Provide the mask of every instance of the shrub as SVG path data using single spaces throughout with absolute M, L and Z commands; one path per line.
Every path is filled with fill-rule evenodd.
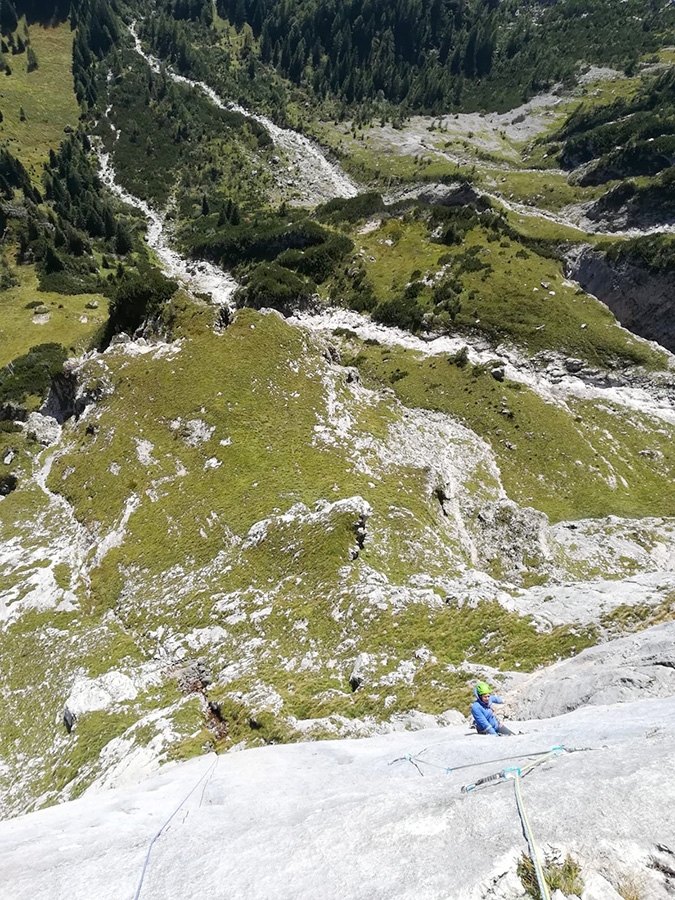
M 285 315 L 289 315 L 295 310 L 306 307 L 315 290 L 315 285 L 302 279 L 291 271 L 275 263 L 261 263 L 253 271 L 245 287 L 241 289 L 237 298 L 238 305 L 258 309 L 269 307 L 276 309 Z
M 144 320 L 158 311 L 160 306 L 171 297 L 178 287 L 177 283 L 163 275 L 159 269 L 151 267 L 142 273 L 136 274 L 124 273 L 117 286 L 110 307 L 109 319 L 106 328 L 105 343 L 109 342 L 113 335 L 123 331 L 132 332 L 141 325 Z
M 385 206 L 382 196 L 376 192 L 366 192 L 351 198 L 335 198 L 318 207 L 315 214 L 319 220 L 331 222 L 355 222 L 361 219 L 367 218 L 383 211 Z
M 61 372 L 68 353 L 59 343 L 44 343 L 30 348 L 29 352 L 17 358 L 0 371 L 0 402 L 15 401 L 21 402 L 30 395 L 45 397 L 48 391 L 53 377 Z
M 464 345 L 448 358 L 448 362 L 460 368 L 464 368 L 468 363 L 468 347 Z
M 337 263 L 354 248 L 353 242 L 346 236 L 336 234 L 329 237 L 324 243 L 310 247 L 303 251 L 289 249 L 280 254 L 276 261 L 283 267 L 293 269 L 310 278 L 317 283 L 322 283 L 331 275 Z
M 374 320 L 386 325 L 397 327 L 414 332 L 419 331 L 423 324 L 424 310 L 415 298 L 410 298 L 403 295 L 399 295 L 380 303 L 373 309 L 372 316 Z
M 17 476 L 10 474 L 0 475 L 0 496 L 6 496 L 14 490 L 16 489 L 18 482 Z

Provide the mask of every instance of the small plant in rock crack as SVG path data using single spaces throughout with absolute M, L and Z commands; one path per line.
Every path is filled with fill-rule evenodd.
M 644 891 L 644 886 L 640 879 L 632 875 L 628 875 L 621 880 L 616 886 L 617 893 L 625 900 L 642 900 L 647 895 Z
M 571 894 L 581 896 L 584 887 L 579 864 L 568 854 L 562 862 L 552 861 L 547 861 L 544 867 L 544 876 L 548 887 L 552 891 L 559 889 L 566 895 Z M 517 865 L 517 873 L 527 894 L 535 900 L 541 900 L 541 894 L 537 880 L 534 864 L 529 856 L 523 853 Z

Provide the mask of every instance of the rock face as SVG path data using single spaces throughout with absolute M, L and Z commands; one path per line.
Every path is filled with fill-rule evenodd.
M 547 542 L 547 533 L 548 519 L 546 515 L 532 508 L 521 507 L 509 499 L 504 498 L 494 502 L 490 502 L 482 506 L 476 516 L 480 529 L 476 546 L 480 560 L 487 566 L 494 560 L 499 560 L 499 564 L 503 572 L 511 576 L 526 568 L 525 556 L 535 554 L 541 561 L 550 555 Z
M 587 705 L 596 706 L 627 702 L 639 698 L 669 696 L 675 693 L 675 622 L 669 622 L 620 639 L 585 650 L 577 656 L 559 663 L 535 674 L 521 684 L 512 700 L 511 707 L 514 717 L 520 719 L 535 719 L 561 715 Z
M 663 189 L 663 185 L 653 184 L 650 188 L 639 190 L 634 180 L 624 180 L 586 208 L 586 217 L 596 228 L 604 231 L 613 232 L 634 228 L 638 229 L 661 228 L 668 225 L 672 225 L 675 220 L 675 202 L 669 191 Z M 582 176 L 580 184 L 591 183 Z M 615 174 L 608 171 L 608 175 Z
M 203 691 L 212 681 L 212 677 L 210 669 L 203 661 L 199 660 L 183 669 L 178 678 L 178 684 L 179 688 L 184 694 L 188 694 Z
M 567 274 L 579 283 L 584 290 L 593 295 L 607 305 L 622 325 L 631 331 L 647 339 L 657 341 L 671 351 L 675 351 L 675 301 L 672 276 L 656 274 L 636 264 L 626 262 L 614 263 L 601 252 L 586 248 L 574 257 L 569 257 Z
M 430 185 L 420 192 L 418 199 L 423 202 L 432 205 L 437 205 L 449 207 L 472 205 L 480 209 L 487 208 L 487 202 L 471 185 L 462 183 L 448 185 L 436 184 Z
M 490 207 L 489 201 L 475 190 L 471 185 L 461 182 L 449 184 L 435 183 L 426 184 L 422 187 L 406 188 L 395 197 L 387 198 L 391 200 L 404 200 L 417 199 L 422 202 L 431 205 L 438 205 L 447 207 L 465 206 L 469 205 L 481 211 Z
M 91 679 L 84 676 L 77 677 L 65 704 L 64 721 L 68 719 L 67 712 L 71 717 L 76 718 L 88 712 L 106 709 L 115 703 L 129 699 L 135 699 L 138 692 L 131 679 L 123 673 L 118 671 L 110 671 L 95 679 Z
M 558 720 L 521 724 L 525 733 L 504 739 L 478 737 L 461 724 L 423 731 L 401 731 L 364 740 L 310 742 L 249 750 L 168 766 L 154 779 L 116 791 L 101 783 L 76 801 L 0 823 L 0 858 L 5 896 L 18 900 L 90 900 L 94 897 L 139 896 L 145 900 L 211 896 L 281 900 L 412 900 L 523 900 L 527 895 L 516 869 L 526 846 L 511 780 L 498 780 L 463 794 L 461 787 L 500 772 L 505 765 L 522 766 L 559 744 L 577 751 L 544 760 L 522 780 L 523 803 L 540 851 L 547 861 L 564 862 L 568 852 L 579 866 L 583 886 L 578 894 L 554 892 L 557 899 L 608 900 L 631 896 L 647 900 L 671 900 L 675 837 L 668 763 L 675 734 L 675 699 L 666 697 L 597 710 L 581 709 Z M 147 869 L 142 866 L 151 841 L 181 804 L 180 811 L 153 846 Z M 624 891 L 630 883 L 640 883 L 640 894 Z

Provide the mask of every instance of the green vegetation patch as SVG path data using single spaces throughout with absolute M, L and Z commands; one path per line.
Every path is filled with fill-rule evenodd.
M 238 204 L 256 208 L 262 204 L 265 188 L 271 187 L 271 176 L 263 171 L 252 174 L 258 155 L 271 156 L 273 148 L 267 132 L 261 125 L 239 113 L 219 108 L 199 90 L 175 83 L 164 74 L 154 75 L 137 53 L 129 51 L 124 54 L 124 66 L 117 60 L 117 78 L 106 87 L 106 73 L 101 73 L 101 90 L 107 89 L 111 120 L 100 127 L 101 136 L 113 153 L 116 170 L 121 180 L 132 193 L 164 208 L 171 195 L 177 199 L 182 217 L 188 218 L 202 214 L 205 195 L 208 203 L 235 197 Z M 110 123 L 119 130 L 119 139 L 112 137 Z
M 316 501 L 360 494 L 367 498 L 388 498 L 377 506 L 384 509 L 391 503 L 405 505 L 416 492 L 399 487 L 399 478 L 392 475 L 393 491 L 356 468 L 348 450 L 336 439 L 319 437 L 321 422 L 328 424 L 321 350 L 300 332 L 289 327 L 277 316 L 242 310 L 222 336 L 207 330 L 176 347 L 175 355 L 152 359 L 127 357 L 122 348 L 91 364 L 90 379 L 112 385 L 113 393 L 98 405 L 99 417 L 95 434 L 82 423 L 72 425 L 70 450 L 59 457 L 51 471 L 50 486 L 71 501 L 79 520 L 109 530 L 120 520 L 127 500 L 135 495 L 141 502 L 129 520 L 127 542 L 120 559 L 161 573 L 183 558 L 198 566 L 213 558 L 234 535 L 245 536 L 251 525 L 275 511 L 284 512 L 299 501 L 312 508 Z M 362 408 L 354 422 L 356 433 L 385 436 L 393 414 L 387 405 Z M 429 498 L 423 493 L 413 508 L 428 517 Z M 141 446 L 148 441 L 147 457 Z
M 461 224 L 467 208 L 443 213 L 445 217 L 437 227 L 442 230 L 443 249 L 429 240 L 423 220 L 389 219 L 378 229 L 360 237 L 358 265 L 374 288 L 374 317 L 378 317 L 376 302 L 389 305 L 396 299 L 401 308 L 386 317 L 386 324 L 398 324 L 404 328 L 485 334 L 494 344 L 505 339 L 533 353 L 549 349 L 580 357 L 595 365 L 620 362 L 658 368 L 665 367 L 665 356 L 622 330 L 604 305 L 565 282 L 555 251 L 539 239 L 531 241 L 515 232 L 494 213 L 488 213 L 492 223 L 486 228 L 481 225 L 485 215 Z M 436 295 L 427 280 L 436 277 L 442 264 L 453 281 L 454 298 Z M 413 274 L 427 278 L 426 285 L 419 282 L 416 294 Z
M 529 621 L 503 609 L 497 602 L 482 603 L 470 608 L 455 601 L 413 601 L 402 607 L 356 601 L 351 591 L 343 592 L 339 604 L 332 600 L 333 614 L 327 622 L 324 598 L 320 591 L 300 604 L 292 588 L 275 599 L 273 610 L 255 629 L 267 639 L 246 676 L 209 690 L 214 697 L 233 699 L 249 692 L 252 682 L 270 686 L 284 702 L 275 720 L 280 723 L 290 716 L 301 720 L 334 716 L 364 719 L 370 716 L 380 719 L 415 709 L 436 715 L 452 707 L 466 711 L 471 701 L 471 688 L 465 675 L 454 668 L 468 659 L 475 664 L 511 669 L 517 664 L 529 672 L 539 665 L 576 653 L 595 642 L 594 631 L 563 627 L 541 636 Z M 369 656 L 360 686 L 348 681 L 355 658 L 362 652 Z M 237 640 L 235 636 L 220 650 L 227 661 Z M 242 734 L 239 730 L 231 735 L 234 740 Z
M 0 403 L 13 402 L 23 402 L 30 394 L 44 400 L 54 376 L 61 374 L 67 354 L 63 347 L 56 343 L 45 343 L 30 348 L 27 354 L 16 358 L 0 372 Z
M 63 137 L 64 126 L 77 126 L 79 112 L 73 88 L 72 63 L 73 34 L 67 21 L 56 26 L 43 27 L 37 23 L 29 27 L 30 46 L 37 57 L 38 67 L 28 72 L 28 54 L 12 55 L 8 58 L 11 74 L 2 73 L 2 122 L 0 126 L 0 140 L 6 143 L 10 150 L 21 159 L 36 185 L 40 185 L 41 167 L 48 159 L 49 151 L 57 149 Z M 23 25 L 19 25 L 18 34 L 23 33 Z
M 622 605 L 603 616 L 600 622 L 600 626 L 608 631 L 611 635 L 639 631 L 675 619 L 675 594 L 669 593 L 662 602 L 655 607 L 647 604 L 629 605 Z
M 15 286 L 0 292 L 0 365 L 5 365 L 13 359 L 26 353 L 31 346 L 48 341 L 58 343 L 67 348 L 72 355 L 79 354 L 88 348 L 107 318 L 108 299 L 100 294 L 83 294 L 76 296 L 68 296 L 52 292 L 38 292 L 38 277 L 34 266 L 20 266 L 13 269 L 19 283 Z
M 540 172 L 526 171 L 499 172 L 498 185 L 499 194 L 507 199 L 526 204 L 536 208 L 557 212 L 570 205 L 595 200 L 603 194 L 607 187 L 585 186 L 569 182 L 563 173 L 544 171 Z
M 396 348 L 363 345 L 353 360 L 369 383 L 390 386 L 404 405 L 436 410 L 454 415 L 490 444 L 500 467 L 503 484 L 510 498 L 524 506 L 532 506 L 546 513 L 552 521 L 611 515 L 635 516 L 650 515 L 674 515 L 675 493 L 669 489 L 673 456 L 669 443 L 672 431 L 669 425 L 614 407 L 570 401 L 570 409 L 547 402 L 515 382 L 497 382 L 488 371 L 441 357 L 421 358 L 414 352 Z
M 584 888 L 584 884 L 579 863 L 568 854 L 562 862 L 547 860 L 543 868 L 543 872 L 547 887 L 552 891 L 560 890 L 566 895 L 572 894 L 580 897 Z M 542 900 L 534 864 L 531 858 L 523 853 L 517 865 L 517 873 L 528 896 L 536 900 Z
M 133 644 L 121 636 L 118 622 L 104 624 L 80 618 L 77 613 L 28 611 L 0 632 L 0 653 L 6 662 L 1 679 L 4 700 L 0 726 L 0 755 L 5 759 L 29 759 L 39 761 L 28 786 L 21 780 L 23 796 L 15 796 L 11 784 L 5 785 L 9 797 L 18 808 L 26 809 L 26 789 L 34 796 L 61 789 L 85 768 L 92 765 L 107 742 L 124 731 L 136 719 L 129 710 L 90 713 L 78 718 L 77 727 L 68 738 L 60 720 L 75 674 L 91 667 L 90 674 L 95 675 L 139 656 Z M 80 786 L 81 790 L 87 785 L 86 779 Z
M 71 732 L 69 744 L 62 757 L 52 770 L 50 781 L 50 788 L 60 791 L 73 781 L 78 780 L 74 790 L 69 794 L 73 800 L 84 791 L 90 782 L 86 775 L 96 762 L 102 750 L 110 741 L 124 733 L 133 723 L 137 717 L 131 712 L 110 712 L 102 710 L 90 712 L 78 717 L 75 729 Z
M 583 184 L 599 184 L 610 180 L 643 175 L 653 175 L 670 166 L 675 139 L 675 106 L 673 102 L 673 86 L 675 82 L 675 69 L 671 68 L 656 77 L 646 77 L 640 88 L 631 95 L 618 97 L 608 104 L 580 104 L 552 139 L 562 142 L 561 163 L 568 169 L 593 161 L 593 165 L 585 169 L 580 179 Z

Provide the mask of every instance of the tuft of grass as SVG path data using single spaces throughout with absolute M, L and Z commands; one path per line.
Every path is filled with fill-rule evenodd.
M 644 879 L 635 876 L 629 875 L 622 878 L 615 887 L 618 894 L 625 900 L 642 900 L 646 897 Z
M 565 896 L 570 894 L 581 896 L 584 886 L 580 865 L 568 854 L 562 863 L 554 861 L 547 861 L 544 866 L 544 875 L 547 885 L 551 891 L 561 890 Z M 534 864 L 529 856 L 523 854 L 517 865 L 517 873 L 527 894 L 535 900 L 542 900 L 536 876 Z
M 603 616 L 600 621 L 600 627 L 607 630 L 611 634 L 622 634 L 640 631 L 655 625 L 675 620 L 675 593 L 671 592 L 655 607 L 648 604 L 629 605 L 623 604 Z

